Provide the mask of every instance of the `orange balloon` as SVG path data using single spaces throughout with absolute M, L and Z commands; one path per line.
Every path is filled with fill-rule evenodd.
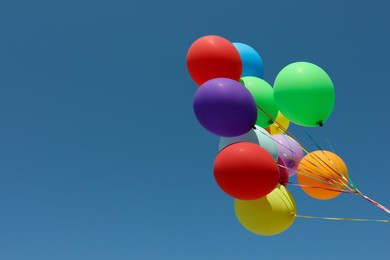
M 297 176 L 298 182 L 305 193 L 312 197 L 317 199 L 326 200 L 334 198 L 341 194 L 341 191 L 347 187 L 348 181 L 348 170 L 346 165 L 342 159 L 334 153 L 327 151 L 315 151 L 308 154 L 301 160 L 297 170 Z

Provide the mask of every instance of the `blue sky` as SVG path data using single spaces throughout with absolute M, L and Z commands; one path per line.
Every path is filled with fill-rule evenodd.
M 286 232 L 274 237 L 256 236 L 242 227 L 234 215 L 233 200 L 220 190 L 213 179 L 212 164 L 218 150 L 219 138 L 203 129 L 192 112 L 192 100 L 197 87 L 188 75 L 185 64 L 186 51 L 192 42 L 203 35 L 216 34 L 235 42 L 243 42 L 255 48 L 264 60 L 265 79 L 272 84 L 277 73 L 287 64 L 297 61 L 308 61 L 323 67 L 333 80 L 336 91 L 336 103 L 332 114 L 323 129 L 307 129 L 325 149 L 324 135 L 328 137 L 334 149 L 347 163 L 351 177 L 362 192 L 386 205 L 390 205 L 388 186 L 390 179 L 387 167 L 389 140 L 386 136 L 388 124 L 388 75 L 390 54 L 389 3 L 385 1 L 202 1 L 20 1 L 0 2 L 0 260 L 124 259 L 339 259 L 343 257 L 358 259 L 382 259 L 387 255 L 389 224 L 383 223 L 340 222 L 299 219 Z M 290 187 L 300 214 L 320 216 L 388 219 L 388 215 L 355 195 L 342 195 L 331 201 L 319 201 L 306 196 L 299 188 Z M 291 126 L 291 130 L 308 148 L 315 149 L 301 127 Z

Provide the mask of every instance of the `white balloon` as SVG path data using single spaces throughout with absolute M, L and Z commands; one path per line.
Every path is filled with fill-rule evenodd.
M 256 125 L 255 128 L 257 129 L 253 129 L 246 133 L 242 135 L 234 137 L 222 137 L 220 138 L 219 147 L 219 151 L 220 151 L 227 146 L 234 143 L 241 142 L 249 142 L 254 143 L 260 146 L 266 150 L 271 154 L 275 161 L 279 160 L 278 159 L 278 152 L 276 144 L 271 135 L 264 129 Z

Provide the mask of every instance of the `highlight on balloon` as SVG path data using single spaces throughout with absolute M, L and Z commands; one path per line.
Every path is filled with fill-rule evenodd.
M 234 199 L 234 210 L 239 223 L 251 232 L 259 235 L 270 236 L 282 233 L 290 227 L 297 217 L 304 219 L 315 219 L 390 222 L 390 220 L 378 220 L 355 218 L 318 217 L 298 214 L 296 204 L 292 194 L 288 189 L 294 186 L 300 187 L 308 196 L 320 200 L 330 200 L 347 193 L 357 195 L 390 215 L 389 209 L 360 192 L 352 181 L 345 162 L 333 151 L 328 151 L 320 147 L 307 131 L 306 132 L 318 149 L 310 152 L 288 129 L 292 123 L 305 129 L 309 127 L 322 127 L 331 115 L 335 101 L 335 92 L 333 83 L 329 75 L 320 67 L 314 63 L 300 61 L 289 64 L 282 68 L 272 84 L 263 79 L 264 73 L 263 59 L 254 48 L 244 43 L 232 42 L 220 36 L 208 35 L 195 40 L 188 50 L 186 64 L 190 76 L 198 87 L 194 96 L 193 105 L 194 114 L 202 127 L 220 138 L 217 156 L 214 161 L 213 171 L 216 184 L 226 194 Z

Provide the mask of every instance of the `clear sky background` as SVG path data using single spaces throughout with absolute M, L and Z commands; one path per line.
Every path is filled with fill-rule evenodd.
M 0 260 L 33 260 L 214 259 L 385 259 L 388 253 L 390 227 L 389 223 L 374 223 L 297 219 L 290 229 L 276 237 L 255 236 L 240 225 L 234 214 L 233 200 L 221 191 L 214 181 L 212 167 L 218 148 L 219 138 L 203 129 L 193 114 L 192 101 L 197 86 L 189 77 L 185 63 L 186 53 L 191 43 L 201 36 L 215 34 L 236 42 L 243 42 L 255 48 L 264 59 L 265 79 L 272 84 L 278 72 L 287 64 L 297 61 L 308 61 L 323 67 L 333 80 L 336 91 L 336 105 L 323 130 L 307 129 L 326 150 L 325 134 L 335 150 L 346 162 L 355 183 L 362 192 L 390 207 L 390 192 L 388 120 L 389 109 L 390 5 L 386 0 L 360 1 L 314 0 L 294 1 L 263 0 L 243 1 L 117 1 L 73 1 L 0 1 Z M 357 196 L 344 194 L 330 201 L 319 201 L 307 196 L 298 187 L 289 187 L 297 203 L 298 214 L 319 216 L 388 219 L 388 215 Z M 300 126 L 291 126 L 291 132 L 300 138 L 307 147 L 315 149 Z

